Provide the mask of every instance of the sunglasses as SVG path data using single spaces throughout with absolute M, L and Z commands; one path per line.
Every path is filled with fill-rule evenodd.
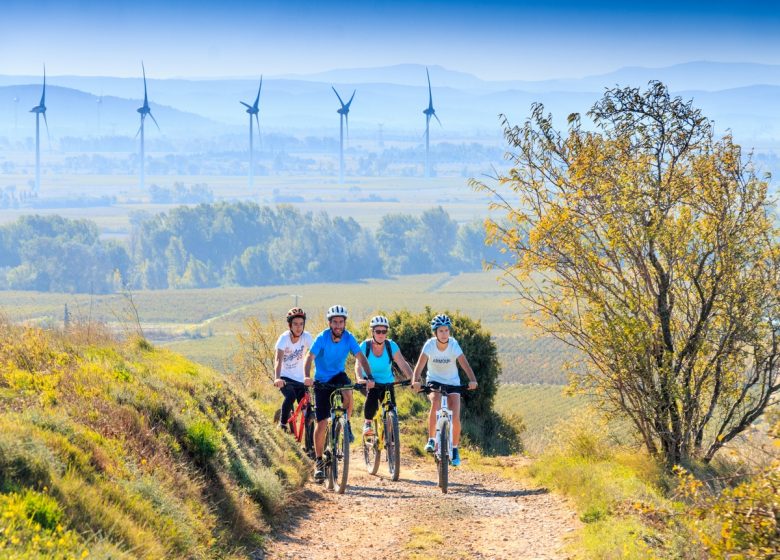
M 376 334 L 387 334 L 388 330 L 386 329 L 374 329 L 373 333 L 374 332 Z

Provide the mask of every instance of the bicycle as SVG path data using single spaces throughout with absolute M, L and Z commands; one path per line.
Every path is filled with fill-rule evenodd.
M 398 481 L 400 473 L 400 437 L 398 416 L 395 403 L 391 396 L 390 388 L 394 386 L 407 385 L 411 383 L 408 379 L 404 381 L 382 384 L 377 383 L 374 387 L 384 390 L 381 406 L 381 415 L 376 415 L 373 419 L 373 436 L 362 435 L 363 451 L 367 469 L 370 474 L 374 475 L 378 472 L 382 448 L 386 449 L 386 457 L 392 481 Z M 377 420 L 381 416 L 381 423 Z
M 350 443 L 348 433 L 348 417 L 346 409 L 343 405 L 342 396 L 342 391 L 358 388 L 354 384 L 344 385 L 334 385 L 315 381 L 315 385 L 328 389 L 334 390 L 330 397 L 330 414 L 323 454 L 323 458 L 328 489 L 333 490 L 342 495 L 346 489 L 348 475 L 350 451 Z
M 445 494 L 448 492 L 448 471 L 449 465 L 452 460 L 452 412 L 448 406 L 448 401 L 447 397 L 449 393 L 460 393 L 464 386 L 453 386 L 441 385 L 437 388 L 430 384 L 422 388 L 422 392 L 428 394 L 433 392 L 440 393 L 441 397 L 440 402 L 440 407 L 436 413 L 436 425 L 434 454 L 434 459 L 437 465 L 438 485 Z
M 292 434 L 299 443 L 303 442 L 304 451 L 310 459 L 315 459 L 314 442 L 314 430 L 316 422 L 313 401 L 310 387 L 305 387 L 306 391 L 303 397 L 298 403 L 296 407 L 286 422 Z M 292 380 L 286 380 L 285 383 L 290 385 L 295 388 L 304 387 L 303 383 Z M 281 415 L 281 407 L 274 413 L 274 424 L 279 423 Z

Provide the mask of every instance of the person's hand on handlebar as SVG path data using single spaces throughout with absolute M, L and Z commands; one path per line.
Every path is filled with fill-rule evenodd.
M 476 390 L 478 385 L 478 384 L 476 380 L 472 381 L 469 381 L 468 386 L 468 390 Z
M 308 377 L 307 376 L 304 380 L 304 385 L 308 387 L 312 386 L 313 385 L 313 381 L 312 378 Z
M 367 389 L 372 389 L 375 385 L 375 383 L 373 379 L 367 379 L 366 381 L 365 379 Z
M 280 388 L 284 387 L 286 384 L 284 380 L 280 378 L 276 378 L 273 383 L 275 387 Z
M 422 385 L 420 381 L 416 381 L 411 384 L 411 387 L 414 392 L 419 393 L 422 389 Z

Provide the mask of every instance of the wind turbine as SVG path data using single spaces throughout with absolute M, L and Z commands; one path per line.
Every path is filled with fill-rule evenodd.
M 340 156 L 339 179 L 340 184 L 344 184 L 344 127 L 346 121 L 347 137 L 348 135 L 348 116 L 351 104 L 357 91 L 353 89 L 353 93 L 348 102 L 345 104 L 340 96 L 333 86 L 331 87 L 339 100 L 342 107 L 336 111 L 340 114 Z
M 148 103 L 146 79 L 145 76 L 145 68 L 142 61 L 142 66 L 144 86 L 144 105 L 136 110 L 140 115 L 140 126 L 136 136 L 140 135 L 140 185 L 141 189 L 145 189 L 144 178 L 144 169 L 145 165 L 144 160 L 144 122 L 147 115 L 152 118 L 159 131 L 160 128 L 156 120 L 151 113 L 151 110 Z
M 441 127 L 441 122 L 436 114 L 433 105 L 430 78 L 427 66 L 426 69 L 426 73 L 428 82 L 429 96 L 429 105 L 423 112 L 426 116 L 425 141 L 426 152 L 425 161 L 425 177 L 431 177 L 431 171 L 429 151 L 429 128 L 431 117 L 433 117 L 438 121 Z
M 259 116 L 259 101 L 262 85 L 262 76 L 261 74 L 260 83 L 255 101 L 252 105 L 242 101 L 240 103 L 246 107 L 246 111 L 249 115 L 249 189 L 253 188 L 253 173 L 254 169 L 253 162 L 253 117 L 257 124 L 258 132 L 258 136 L 260 133 Z
M 35 193 L 38 194 L 40 190 L 40 143 L 39 124 L 40 116 L 43 115 L 48 137 L 49 134 L 46 116 L 45 95 L 46 91 L 46 83 L 45 64 L 44 67 L 43 86 L 41 99 L 38 105 L 33 108 L 29 111 L 36 114 L 36 147 L 35 170 Z
M 13 99 L 14 105 L 14 135 L 15 139 L 18 139 L 18 109 L 19 97 L 14 95 Z

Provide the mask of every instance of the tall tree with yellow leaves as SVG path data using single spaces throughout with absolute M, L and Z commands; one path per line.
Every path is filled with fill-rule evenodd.
M 531 310 L 530 320 L 538 329 L 574 347 L 583 358 L 572 383 L 595 396 L 605 410 L 630 420 L 648 451 L 672 465 L 692 459 L 710 461 L 719 449 L 754 422 L 776 400 L 780 390 L 780 242 L 766 185 L 729 135 L 717 138 L 709 121 L 691 103 L 671 96 L 662 82 L 650 82 L 648 89 L 622 88 L 609 89 L 587 114 L 595 126 L 584 128 L 578 114 L 569 115 L 567 131 L 558 130 L 540 103 L 533 106 L 531 117 L 521 127 L 504 123 L 513 168 L 494 184 L 472 181 L 473 187 L 493 194 L 500 217 L 487 222 L 490 240 L 501 245 L 515 258 L 505 272 Z

